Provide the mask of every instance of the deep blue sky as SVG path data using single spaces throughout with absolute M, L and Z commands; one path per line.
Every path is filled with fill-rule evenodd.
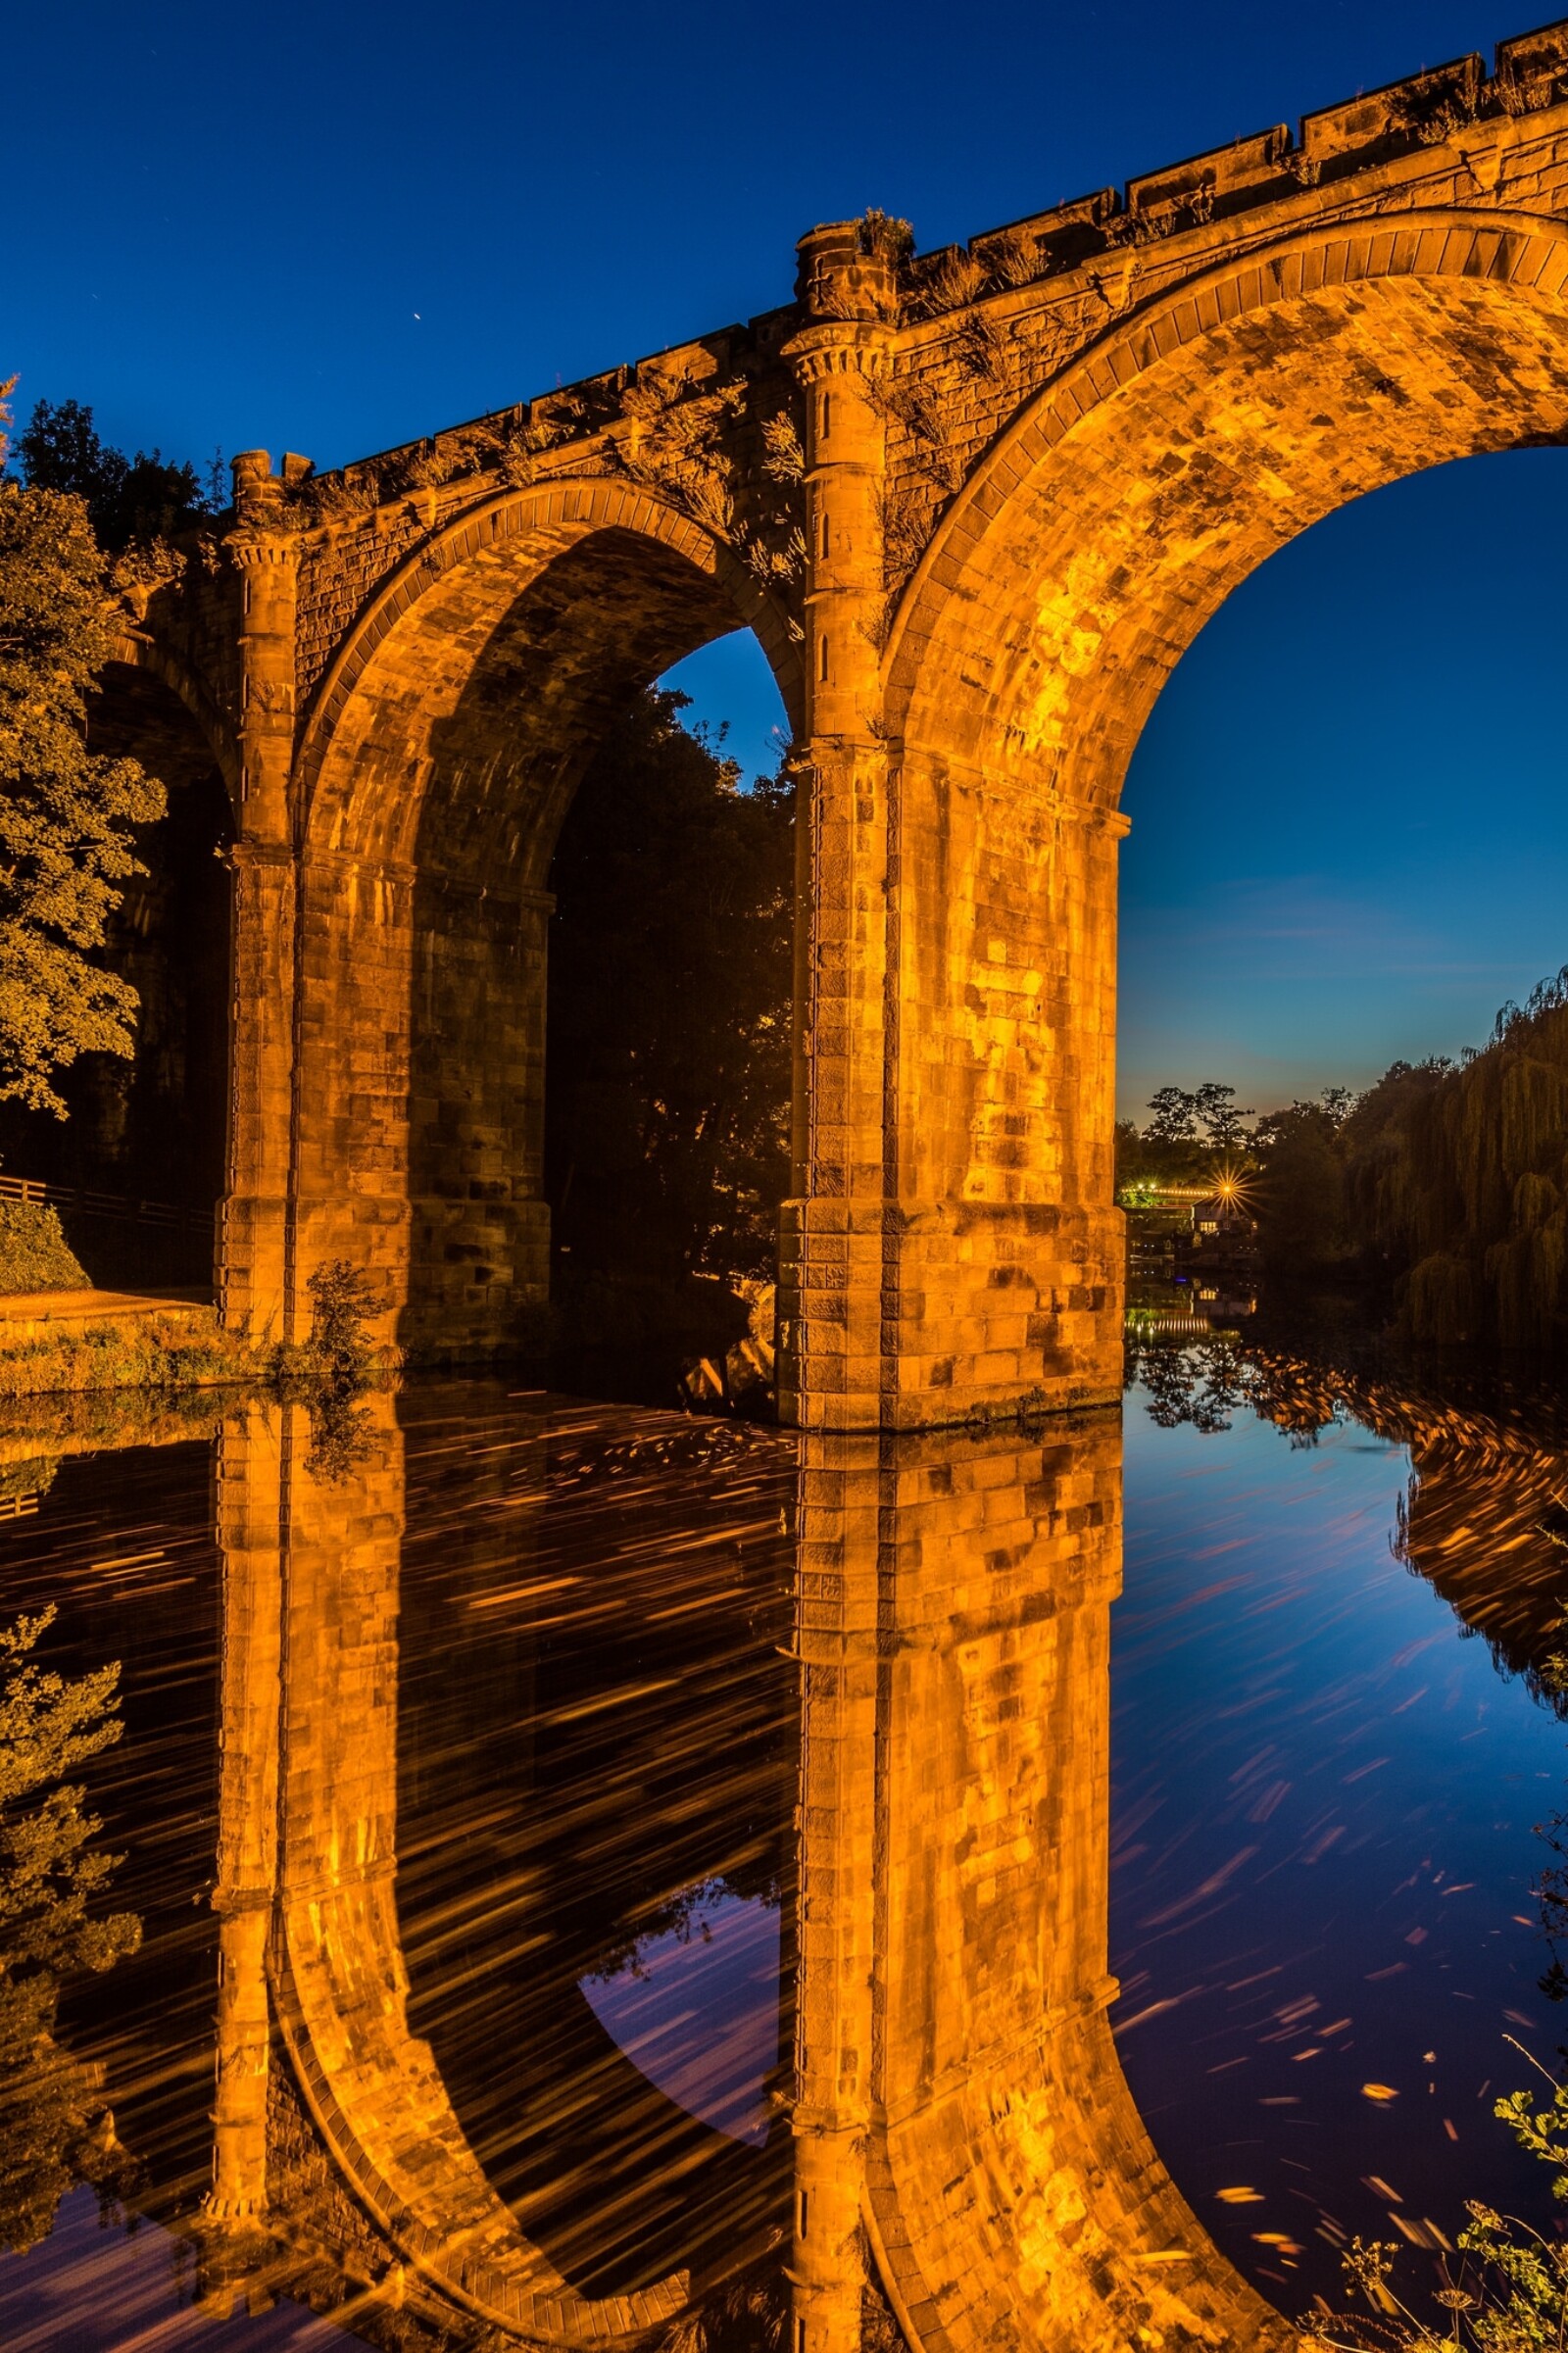
M 109 439 L 204 460 L 214 448 L 293 447 L 324 466 L 372 451 L 787 300 L 800 231 L 874 203 L 911 218 L 923 247 L 964 236 L 1527 28 L 1550 8 L 1498 17 L 1471 1 L 1105 0 L 1105 5 L 838 5 L 830 9 L 442 6 L 77 5 L 20 14 L 6 34 L 8 235 L 0 290 L 0 375 L 20 369 L 20 414 L 38 396 L 90 401 Z M 1480 1036 L 1498 999 L 1564 959 L 1563 751 L 1547 706 L 1563 641 L 1568 457 L 1542 453 L 1449 469 L 1348 510 L 1276 559 L 1213 622 L 1168 688 L 1138 756 L 1127 801 L 1138 822 L 1126 855 L 1124 1094 L 1135 1101 L 1162 1078 L 1228 1077 L 1270 1098 Z M 710 657 L 704 708 L 735 717 L 735 749 L 758 759 L 771 719 L 742 648 Z

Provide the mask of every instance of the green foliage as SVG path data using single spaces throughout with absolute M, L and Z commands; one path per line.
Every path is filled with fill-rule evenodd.
M 271 1363 L 271 1385 L 278 1397 L 306 1405 L 313 1438 L 304 1465 L 314 1478 L 332 1485 L 346 1476 L 368 1452 L 368 1416 L 356 1401 L 367 1388 L 373 1360 L 366 1327 L 376 1301 L 372 1277 L 348 1259 L 323 1261 L 306 1280 L 312 1302 L 312 1330 L 306 1343 L 276 1348 Z
M 631 700 L 584 776 L 563 830 L 551 878 L 559 906 L 551 939 L 547 1177 L 556 1239 L 574 1277 L 603 1273 L 678 1284 L 689 1272 L 733 1276 L 771 1274 L 777 1207 L 787 1189 L 792 1050 L 794 849 L 792 789 L 781 779 L 741 791 L 736 763 L 678 723 L 685 697 L 653 690 Z
M 1490 1338 L 1507 1347 L 1559 1348 L 1568 1334 L 1568 969 L 1539 987 L 1525 1006 L 1503 1005 L 1487 1048 L 1459 1063 L 1396 1064 L 1356 1106 L 1346 1125 L 1347 1190 L 1350 1218 L 1364 1247 L 1403 1277 L 1401 1316 L 1412 1338 L 1441 1343 Z
M 1353 2240 L 1343 2262 L 1348 2284 L 1365 2301 L 1371 2312 L 1303 2318 L 1303 2353 L 1329 2346 L 1341 2353 L 1556 2353 L 1568 2340 L 1568 2242 L 1542 2234 L 1477 2201 L 1467 2202 L 1469 2221 L 1458 2236 L 1461 2261 L 1432 2298 L 1439 2311 L 1430 2318 L 1411 2308 L 1394 2288 L 1394 2271 L 1400 2249 L 1391 2242 Z M 1555 2086 L 1551 2104 L 1543 2110 L 1524 2091 L 1495 2101 L 1494 2114 L 1510 2129 L 1523 2147 L 1553 2168 L 1553 2197 L 1568 2198 L 1568 2091 Z
M 164 1391 L 256 1381 L 263 1369 L 258 1350 L 244 1336 L 220 1330 L 212 1311 L 193 1308 L 120 1319 L 112 1317 L 56 1328 L 48 1334 L 0 1348 L 0 1398 L 122 1389 Z
M 215 458 L 205 488 L 191 465 L 166 463 L 158 450 L 129 457 L 100 441 L 91 408 L 69 400 L 56 405 L 40 400 L 16 444 L 24 481 L 31 487 L 81 499 L 98 544 L 117 555 L 134 543 L 162 539 L 228 504 L 220 478 L 220 462 Z
M 0 1201 L 0 1295 L 90 1288 L 89 1278 L 68 1244 L 56 1210 L 45 1203 Z
M 140 1943 L 140 1922 L 130 1913 L 96 1917 L 94 1909 L 120 1858 L 89 1850 L 102 1823 L 84 1809 L 85 1789 L 62 1778 L 120 1740 L 117 1665 L 72 1681 L 39 1666 L 32 1654 L 56 1615 L 52 1608 L 0 1632 L 0 2247 L 24 2251 L 48 2233 L 60 2198 L 75 2180 L 85 2179 L 111 2190 L 124 2169 L 95 2071 L 78 2065 L 54 2039 L 61 1979 L 73 1973 L 106 1971 Z
M 0 478 L 0 1097 L 66 1115 L 52 1077 L 87 1051 L 130 1055 L 136 992 L 92 960 L 126 877 L 142 870 L 131 851 L 131 828 L 164 814 L 165 790 L 133 760 L 93 756 L 85 741 L 86 698 L 96 675 L 113 654 L 117 631 L 107 593 L 104 562 L 79 498 Z
M 1250 1108 L 1236 1104 L 1234 1086 L 1207 1080 L 1192 1091 L 1168 1084 L 1151 1098 L 1149 1107 L 1153 1116 L 1142 1132 L 1133 1121 L 1117 1122 L 1115 1150 L 1117 1191 L 1145 1184 L 1201 1184 L 1218 1177 L 1222 1169 L 1231 1170 L 1250 1141 L 1245 1123 L 1255 1115 Z
M 1261 1122 L 1251 1147 L 1262 1170 L 1253 1195 L 1265 1261 L 1273 1272 L 1309 1273 L 1342 1264 L 1351 1255 L 1352 1242 L 1344 1201 L 1344 1164 L 1339 1124 L 1327 1104 L 1300 1102 Z

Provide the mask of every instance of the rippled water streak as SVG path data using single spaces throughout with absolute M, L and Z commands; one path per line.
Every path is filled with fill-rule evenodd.
M 1223 1430 L 1158 1426 L 1174 1393 L 1158 1381 L 1127 1405 L 1125 1590 L 1114 1613 L 1111 1958 L 1124 1988 L 1113 2015 L 1124 2064 L 1156 2143 L 1207 2230 L 1288 2313 L 1336 2283 L 1336 2245 L 1349 2231 L 1415 2240 L 1414 2266 L 1454 2235 L 1467 2193 L 1544 2216 L 1544 2181 L 1490 2117 L 1493 2096 L 1529 2077 L 1507 2034 L 1553 2063 L 1557 2018 L 1536 1987 L 1546 1957 L 1531 1889 L 1544 1855 L 1532 1826 L 1563 1802 L 1564 1730 L 1533 1680 L 1560 1613 L 1550 1520 L 1563 1455 L 1553 1428 L 1370 1403 L 1302 1446 L 1239 1405 Z M 427 2038 L 465 2133 L 530 2234 L 583 2292 L 619 2293 L 678 2269 L 712 2286 L 719 2345 L 764 2353 L 784 2306 L 798 1725 L 791 1626 L 793 1446 L 777 1434 L 442 1383 L 400 1397 L 385 1573 L 394 1577 L 397 1906 L 413 2031 Z M 212 2157 L 220 1595 L 211 1446 L 194 1442 L 67 1457 L 31 1520 L 0 1525 L 0 1611 L 61 1607 L 51 1653 L 68 1672 L 123 1659 L 126 1739 L 87 1775 L 121 1865 L 113 1899 L 145 1920 L 143 1952 L 67 1996 L 61 2039 L 102 2068 L 121 2137 L 142 2167 L 128 2221 L 99 2230 L 90 2191 L 73 2192 L 43 2246 L 0 2263 L 0 2340 L 9 2350 L 402 2342 L 355 2300 L 353 2201 L 328 2183 L 281 2069 L 274 2132 L 296 2184 L 292 2236 L 257 2275 L 223 2278 L 190 2239 Z
M 1565 1731 L 1397 1552 L 1411 1484 L 1411 1449 L 1348 1418 L 1305 1446 L 1242 1408 L 1224 1433 L 1155 1426 L 1138 1390 L 1127 1401 L 1125 1587 L 1114 1624 L 1112 1955 L 1125 1990 L 1114 2016 L 1126 2072 L 1156 2142 L 1206 2228 L 1290 2311 L 1337 2283 L 1336 2250 L 1351 2232 L 1441 2248 L 1456 2239 L 1467 2196 L 1547 2220 L 1544 2170 L 1520 2155 L 1490 2110 L 1496 2094 L 1534 2079 L 1512 2036 L 1551 2067 L 1562 2027 L 1536 1985 L 1546 1959 L 1533 1889 L 1544 1856 L 1533 1827 L 1563 1803 Z M 1463 1572 L 1472 1615 L 1503 1614 L 1518 1584 L 1506 1499 L 1477 1450 L 1457 1545 L 1437 1556 Z

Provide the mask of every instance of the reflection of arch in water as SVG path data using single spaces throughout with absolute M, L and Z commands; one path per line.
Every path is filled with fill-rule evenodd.
M 428 2036 L 455 2110 L 488 2177 L 558 2269 L 594 2298 L 689 2269 L 696 2298 L 776 2235 L 788 2206 L 789 2125 L 765 2104 L 781 2087 L 778 1983 L 754 1987 L 751 2112 L 764 2128 L 751 2143 L 724 2137 L 702 2091 L 720 2053 L 710 1990 L 673 1992 L 662 1969 L 702 1959 L 730 1990 L 723 1921 L 710 1946 L 694 1923 L 690 1947 L 663 1945 L 650 1981 L 624 1975 L 637 1947 L 668 1936 L 695 1888 L 714 1880 L 773 1906 L 763 1915 L 775 1939 L 789 1929 L 795 1764 L 793 1677 L 788 1662 L 788 1544 L 778 1526 L 793 1482 L 789 1448 L 768 1433 L 586 1409 L 509 1427 L 522 1442 L 475 1452 L 463 1391 L 401 1399 L 411 1502 L 400 1609 L 398 1892 L 415 2031 Z M 639 2015 L 617 2018 L 606 1970 Z M 495 1399 L 475 1398 L 493 1431 Z
M 1120 1424 L 1114 1414 L 1053 1424 L 1043 1436 L 810 1441 L 804 1470 L 800 1607 L 805 1707 L 797 2205 L 794 2272 L 801 2353 L 839 2353 L 858 2342 L 861 2221 L 907 2340 L 921 2353 L 1031 2342 L 1082 2352 L 1164 2341 L 1236 2347 L 1283 2344 L 1291 2332 L 1214 2249 L 1153 2152 L 1120 2072 L 1107 2020 L 1109 1606 L 1121 1576 Z
M 455 2306 L 508 2331 L 570 2345 L 609 2342 L 653 2330 L 682 2311 L 687 2281 L 673 2276 L 635 2293 L 593 2300 L 578 2296 L 525 2235 L 487 2181 L 463 2132 L 427 2045 L 411 2034 L 395 1892 L 398 1572 L 403 1529 L 403 1447 L 390 1397 L 369 1402 L 367 1455 L 334 1486 L 318 1485 L 302 1466 L 304 1414 L 287 1408 L 277 1429 L 258 1417 L 224 1433 L 219 1513 L 225 1556 L 223 1798 L 218 1904 L 223 1921 L 214 2219 L 258 2219 L 267 2207 L 268 1981 L 293 2071 L 331 2160 L 397 2257 Z

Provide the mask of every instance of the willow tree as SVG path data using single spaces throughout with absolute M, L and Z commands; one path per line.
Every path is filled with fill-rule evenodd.
M 164 814 L 165 790 L 132 760 L 94 755 L 87 746 L 87 708 L 93 682 L 114 654 L 117 626 L 107 566 L 80 498 L 0 477 L 0 1097 L 65 1117 L 67 1107 L 53 1081 L 85 1052 L 131 1055 L 137 992 L 94 959 L 126 878 L 143 870 L 133 852 L 133 829 Z

